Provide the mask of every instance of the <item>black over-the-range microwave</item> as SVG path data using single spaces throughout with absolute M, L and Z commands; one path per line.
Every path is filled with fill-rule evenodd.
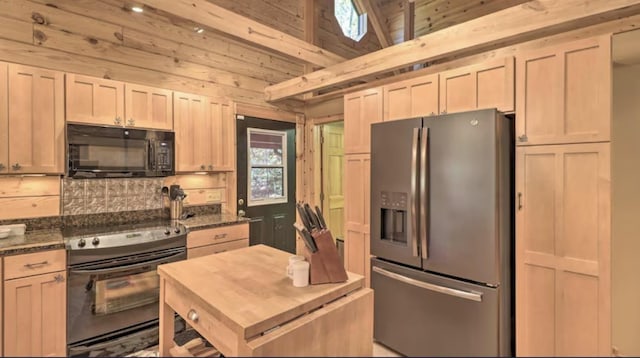
M 68 176 L 75 178 L 143 177 L 158 177 L 175 175 L 175 144 L 173 132 L 96 126 L 73 124 L 67 124 L 67 150 Z

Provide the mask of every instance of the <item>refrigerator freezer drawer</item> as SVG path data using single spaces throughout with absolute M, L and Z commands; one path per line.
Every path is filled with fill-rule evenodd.
M 500 289 L 481 286 L 436 275 L 373 259 L 372 266 L 371 285 L 375 292 L 374 309 L 374 339 L 407 356 L 488 356 L 511 355 L 505 347 L 508 343 L 510 337 L 501 337 L 500 304 Z

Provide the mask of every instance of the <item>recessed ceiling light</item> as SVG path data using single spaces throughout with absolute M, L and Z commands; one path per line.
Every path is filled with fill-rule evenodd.
M 133 6 L 132 5 L 131 10 L 137 13 L 142 13 L 144 11 L 142 7 L 143 6 Z
M 200 27 L 194 27 L 194 31 L 197 33 L 199 33 L 199 34 L 204 32 L 204 29 Z

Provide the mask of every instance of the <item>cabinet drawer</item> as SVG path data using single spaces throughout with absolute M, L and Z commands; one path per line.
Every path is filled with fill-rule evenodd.
M 193 248 L 189 248 L 187 252 L 188 259 L 214 254 L 226 251 L 229 251 L 242 248 L 249 246 L 249 239 L 242 239 L 239 240 L 222 243 L 203 246 Z
M 54 250 L 52 251 L 48 251 L 25 254 L 5 257 L 4 264 L 5 280 L 59 271 L 66 270 L 66 250 Z
M 249 227 L 248 222 L 244 224 L 227 226 L 190 232 L 187 238 L 187 247 L 190 248 L 213 244 L 232 241 L 249 238 Z

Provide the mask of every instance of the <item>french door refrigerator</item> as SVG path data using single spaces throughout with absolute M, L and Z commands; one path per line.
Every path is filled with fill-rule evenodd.
M 374 339 L 401 353 L 410 356 L 512 356 L 512 231 L 513 123 L 496 109 L 491 109 L 372 124 L 371 133 L 371 247 L 372 261 L 371 284 L 375 292 L 374 309 Z

